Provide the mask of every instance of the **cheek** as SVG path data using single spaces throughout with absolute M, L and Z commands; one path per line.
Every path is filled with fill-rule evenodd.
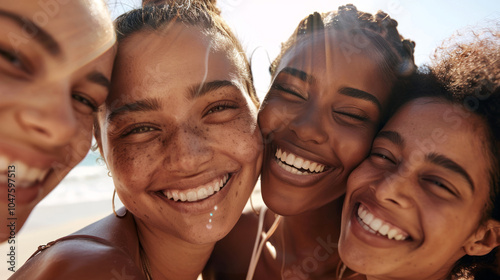
M 127 185 L 134 185 L 139 182 L 152 177 L 156 167 L 157 163 L 160 159 L 160 155 L 165 154 L 161 152 L 161 138 L 156 138 L 146 143 L 135 144 L 123 143 L 110 143 L 110 148 L 109 153 L 105 157 L 111 172 L 114 179 Z
M 93 122 L 93 118 L 90 116 L 77 116 L 79 123 L 77 135 L 76 134 L 68 147 L 67 145 L 68 152 L 71 156 L 71 164 L 75 164 L 75 165 L 79 162 L 86 156 L 89 151 L 91 145 L 93 128 L 92 129 Z
M 366 158 L 369 153 L 374 136 L 375 132 L 374 129 L 365 128 L 363 129 L 339 129 L 335 131 L 333 137 L 337 137 L 337 141 L 333 141 L 337 144 L 334 144 L 335 151 L 337 155 L 342 161 L 346 170 L 351 170 L 357 166 L 360 162 Z
M 264 106 L 259 113 L 258 120 L 259 118 L 259 125 L 263 135 L 268 138 L 270 133 L 274 132 L 274 133 L 287 126 L 296 114 L 292 110 L 291 106 L 284 106 L 284 103 L 278 100 L 271 98 L 269 98 Z

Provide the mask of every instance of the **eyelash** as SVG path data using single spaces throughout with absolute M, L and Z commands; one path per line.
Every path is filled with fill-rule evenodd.
M 72 94 L 72 98 L 85 105 L 92 109 L 92 112 L 97 112 L 97 106 L 90 100 L 78 94 Z
M 23 61 L 22 57 L 19 56 L 12 52 L 7 51 L 2 49 L 0 49 L 0 55 L 4 60 L 15 68 L 27 74 L 30 74 L 29 68 L 27 67 Z
M 349 117 L 356 120 L 363 121 L 363 122 L 368 120 L 368 117 L 361 115 L 350 113 L 343 112 L 339 111 L 332 111 L 335 113 L 345 116 Z
M 288 88 L 281 86 L 283 85 L 277 84 L 273 84 L 272 88 L 276 90 L 282 91 L 288 93 L 301 99 L 306 100 L 303 96 L 295 91 Z
M 132 126 L 131 128 L 127 129 L 125 133 L 123 133 L 121 137 L 125 137 L 130 135 L 133 134 L 139 134 L 157 130 L 158 129 L 150 125 L 142 123 L 143 124 L 137 124 Z M 144 130 L 145 129 L 147 130 Z
M 369 155 L 372 156 L 377 157 L 390 162 L 392 164 L 396 164 L 396 162 L 388 156 L 381 153 L 373 152 Z
M 225 101 L 222 102 L 218 103 L 210 108 L 210 109 L 204 114 L 207 115 L 215 113 L 226 110 L 227 109 L 235 109 L 239 107 L 237 106 L 233 103 Z

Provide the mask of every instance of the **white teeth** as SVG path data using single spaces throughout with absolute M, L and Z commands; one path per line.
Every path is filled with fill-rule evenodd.
M 21 161 L 17 160 L 12 162 L 5 156 L 0 156 L 0 172 L 6 174 L 8 169 L 9 165 L 15 166 L 15 178 L 12 178 L 16 181 L 16 186 L 23 188 L 27 188 L 33 186 L 37 182 L 42 182 L 46 175 L 50 170 L 51 168 L 43 169 L 32 167 L 25 163 Z
M 399 241 L 404 240 L 408 237 L 400 230 L 389 224 L 384 222 L 380 218 L 375 218 L 373 214 L 368 211 L 362 204 L 358 208 L 357 214 L 359 218 L 362 222 L 361 224 L 364 229 L 373 233 L 377 233 L 383 236 L 385 236 L 389 239 L 393 239 Z
M 293 165 L 294 161 L 295 161 L 295 157 L 294 155 L 290 153 L 289 155 L 288 153 L 288 155 L 285 162 L 289 165 Z
M 280 166 L 287 171 L 294 174 L 305 175 L 309 174 L 306 172 L 302 172 L 301 169 L 307 170 L 311 173 L 319 173 L 324 171 L 325 167 L 324 165 L 314 162 L 309 161 L 302 158 L 291 153 L 284 152 L 279 148 L 277 148 L 275 155 L 278 160 L 277 161 Z
M 219 180 L 215 180 L 207 184 L 201 186 L 194 189 L 190 189 L 185 191 L 177 190 L 166 190 L 162 193 L 169 199 L 176 201 L 180 201 L 185 202 L 187 201 L 192 202 L 201 200 L 213 195 L 215 193 L 219 191 L 229 179 L 229 175 L 226 174 L 223 178 Z
M 198 199 L 203 199 L 207 197 L 208 196 L 207 189 L 199 189 L 197 193 Z
M 390 229 L 387 235 L 389 239 L 393 239 L 397 234 L 399 232 L 395 229 Z
M 386 224 L 385 224 L 381 226 L 379 230 L 378 230 L 380 234 L 384 235 L 388 235 L 387 234 L 389 230 L 389 226 Z
M 369 225 L 374 231 L 378 231 L 382 225 L 382 221 L 379 219 L 375 218 Z
M 293 165 L 294 166 L 300 169 L 301 167 L 302 169 L 302 166 L 304 162 L 305 161 L 301 158 L 297 157 L 294 162 Z
M 6 171 L 8 168 L 9 163 L 9 159 L 8 158 L 4 156 L 0 156 L 0 172 L 2 171 Z
M 303 164 L 302 167 L 304 169 L 309 169 L 310 163 L 311 162 L 306 160 Z
M 187 198 L 187 201 L 195 201 L 197 200 L 197 196 L 195 192 L 193 191 L 191 191 L 186 194 Z

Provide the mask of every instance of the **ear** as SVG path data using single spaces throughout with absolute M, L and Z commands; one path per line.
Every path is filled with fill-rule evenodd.
M 492 219 L 490 219 L 475 232 L 463 247 L 467 255 L 476 256 L 480 256 L 485 255 L 491 252 L 492 250 L 500 245 L 500 222 Z

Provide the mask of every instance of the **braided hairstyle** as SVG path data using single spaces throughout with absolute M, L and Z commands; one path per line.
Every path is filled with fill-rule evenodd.
M 483 212 L 482 222 L 492 219 L 500 222 L 500 32 L 491 30 L 471 32 L 472 41 L 457 43 L 445 44 L 435 52 L 435 62 L 431 67 L 431 71 L 452 95 L 452 101 L 463 106 L 470 112 L 482 118 L 486 133 L 484 141 L 487 145 L 490 164 L 489 176 L 490 188 L 490 195 Z M 500 268 L 499 261 L 495 256 L 497 248 L 486 256 L 465 256 L 458 261 L 453 270 L 452 275 L 462 277 L 474 276 L 474 279 L 500 279 Z M 456 38 L 452 38 L 451 43 Z
M 382 58 L 378 64 L 388 83 L 393 85 L 386 111 L 380 123 L 381 127 L 393 112 L 392 108 L 401 102 L 400 92 L 405 92 L 408 83 L 407 78 L 413 74 L 416 68 L 414 60 L 414 53 L 415 43 L 402 37 L 397 30 L 397 21 L 389 17 L 386 13 L 379 11 L 374 15 L 359 11 L 352 3 L 339 7 L 337 11 L 332 11 L 320 14 L 316 12 L 304 18 L 299 24 L 290 38 L 282 44 L 281 51 L 268 70 L 273 78 L 283 57 L 292 50 L 295 46 L 313 39 L 320 32 L 327 32 L 332 31 L 341 32 L 346 35 L 341 38 L 341 46 L 346 46 L 354 53 L 377 52 Z
M 352 3 L 344 6 L 340 6 L 337 11 L 332 11 L 320 14 L 316 12 L 308 16 L 301 21 L 292 35 L 282 46 L 281 51 L 277 58 L 273 61 L 270 67 L 271 76 L 275 76 L 277 68 L 282 58 L 290 49 L 300 41 L 308 39 L 307 35 L 311 35 L 318 31 L 329 30 L 344 31 L 348 38 L 352 39 L 350 43 L 355 47 L 361 45 L 355 41 L 362 35 L 371 42 L 378 50 L 382 52 L 386 61 L 386 73 L 396 76 L 406 76 L 412 73 L 415 68 L 413 52 L 414 54 L 415 42 L 402 38 L 397 29 L 397 21 L 389 17 L 386 13 L 379 11 L 374 15 L 359 11 Z
M 158 0 L 156 1 L 143 1 L 144 5 L 141 9 L 136 9 L 128 12 L 118 17 L 115 21 L 115 25 L 118 45 L 124 41 L 134 33 L 145 30 L 158 30 L 162 32 L 168 32 L 168 25 L 175 23 L 182 23 L 189 26 L 199 27 L 207 36 L 223 37 L 227 43 L 227 49 L 234 57 L 242 73 L 244 85 L 254 104 L 258 107 L 259 103 L 253 84 L 253 79 L 249 63 L 243 48 L 229 26 L 225 22 L 220 15 L 220 11 L 216 6 L 216 0 Z

